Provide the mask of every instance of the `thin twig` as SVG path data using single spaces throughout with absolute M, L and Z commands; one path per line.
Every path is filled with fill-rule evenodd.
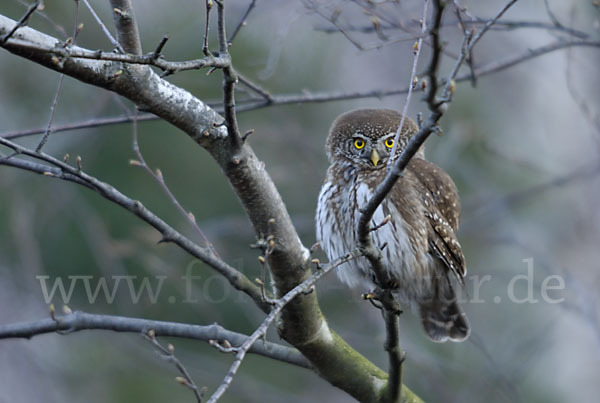
M 239 73 L 237 75 L 239 82 L 262 97 L 268 102 L 272 102 L 273 98 L 269 91 L 263 88 L 257 84 L 253 82 L 246 77 Z
M 169 37 L 168 35 L 164 35 L 153 53 L 153 55 L 155 58 L 159 58 L 161 55 L 163 49 L 169 39 Z
M 30 18 L 37 9 L 43 9 L 43 5 L 42 0 L 37 0 L 32 4 L 31 4 L 25 14 L 18 20 L 16 25 L 7 33 L 0 39 L 0 46 L 3 46 L 14 34 L 19 28 L 27 25 Z
M 122 53 L 125 53 L 124 49 L 121 46 L 117 40 L 115 39 L 99 17 L 89 3 L 88 0 L 82 0 L 92 15 L 95 20 L 99 25 L 101 29 L 109 40 L 114 48 L 118 50 Z
M 558 28 L 562 28 L 563 26 L 558 20 L 551 8 L 548 0 L 544 0 L 544 5 L 548 16 L 553 25 Z
M 157 350 L 161 353 L 161 357 L 172 363 L 183 376 L 175 379 L 181 384 L 192 390 L 197 401 L 197 403 L 202 403 L 203 396 L 206 391 L 206 387 L 198 388 L 193 379 L 188 371 L 178 358 L 174 355 L 174 346 L 170 343 L 167 348 L 163 346 L 157 341 L 155 331 L 152 329 L 143 334 L 144 338 L 152 343 Z
M 387 168 L 391 168 L 395 159 L 397 147 L 398 147 L 400 137 L 410 102 L 413 90 L 415 86 L 414 79 L 415 81 L 418 61 L 423 42 L 423 36 L 427 29 L 427 13 L 429 1 L 425 0 L 423 10 L 421 32 L 421 36 L 416 43 L 412 67 L 406 99 L 401 114 L 401 119 L 395 136 L 390 159 L 389 157 Z
M 337 8 L 334 10 L 331 16 L 326 15 L 320 10 L 319 6 L 311 1 L 304 1 L 305 5 L 309 10 L 314 12 L 325 20 L 332 24 L 335 28 L 335 32 L 339 32 L 353 45 L 359 50 L 364 50 L 363 46 L 358 42 L 347 32 L 345 28 L 341 26 L 338 22 L 339 17 L 341 13 L 341 9 Z
M 113 125 L 133 122 L 134 117 L 129 115 L 117 116 L 100 118 L 96 118 L 54 126 L 53 133 L 64 132 L 83 129 L 108 126 Z M 29 129 L 7 132 L 0 134 L 0 137 L 9 140 L 36 135 L 45 133 L 46 128 L 37 128 L 35 129 Z M 155 120 L 160 118 L 157 116 L 149 113 L 138 115 L 137 120 L 142 121 Z
M 457 0 L 453 0 L 456 15 L 463 33 L 463 37 L 470 39 L 472 35 L 472 29 L 468 29 L 462 17 L 462 12 L 467 13 L 466 8 L 464 8 L 459 5 Z M 472 51 L 470 51 L 468 57 L 466 61 L 468 65 L 471 75 L 471 83 L 474 88 L 477 83 L 477 76 L 475 72 L 474 60 Z
M 213 253 L 216 258 L 220 257 L 211 242 L 207 238 L 198 225 L 192 213 L 186 211 L 165 182 L 164 177 L 161 171 L 157 169 L 156 171 L 152 170 L 146 162 L 140 149 L 138 141 L 137 120 L 137 109 L 134 114 L 133 129 L 133 149 L 137 159 L 130 161 L 131 165 L 136 165 L 142 167 L 161 187 L 171 202 L 192 226 L 201 238 L 203 244 Z
M 210 13 L 212 9 L 213 5 L 213 0 L 205 0 L 205 28 L 203 38 L 203 43 L 202 50 L 204 55 L 208 57 L 208 56 L 213 56 L 209 49 L 208 44 L 209 33 L 210 17 Z
M 64 37 L 64 39 L 67 39 L 68 35 L 66 31 L 62 26 L 57 23 L 50 17 L 45 13 L 38 8 L 36 12 L 36 14 L 52 26 L 55 31 Z M 25 6 L 29 7 L 29 5 L 27 1 L 23 0 L 17 0 L 19 3 Z
M 236 26 L 228 40 L 228 43 L 231 45 L 239 32 L 240 32 L 241 28 L 246 25 L 246 21 L 256 4 L 256 0 L 251 0 L 250 4 L 237 26 Z
M 590 34 L 582 31 L 564 26 L 557 26 L 553 24 L 539 21 L 515 20 L 503 20 L 495 23 L 493 29 L 497 31 L 502 30 L 506 31 L 520 29 L 540 29 L 548 31 L 558 31 L 563 32 L 571 36 L 582 39 L 586 39 L 590 38 Z M 345 30 L 366 33 L 376 32 L 376 29 L 385 30 L 401 30 L 409 32 L 406 28 L 391 24 L 381 25 L 376 28 L 371 24 L 366 25 L 359 25 L 346 27 Z M 477 25 L 485 25 L 489 20 L 489 18 L 478 17 L 465 13 L 471 19 L 470 23 Z M 329 26 L 315 27 L 315 30 L 326 33 L 338 33 L 339 29 Z M 379 45 L 380 47 L 386 44 L 396 42 L 403 38 L 391 38 L 384 43 Z M 441 26 L 455 26 L 458 21 L 447 21 Z M 410 39 L 408 36 L 406 39 Z
M 65 75 L 61 73 L 58 81 L 58 85 L 51 105 L 50 114 L 47 125 L 46 130 L 42 138 L 38 144 L 35 150 L 36 152 L 40 152 L 46 143 L 52 131 L 52 126 L 55 113 L 62 87 Z
M 36 148 L 36 152 L 40 152 L 46 143 L 52 131 L 52 126 L 58 101 L 60 96 L 65 75 L 60 73 L 58 84 L 52 104 L 47 126 L 46 130 L 42 138 Z M 73 35 L 70 40 L 71 41 L 67 40 L 68 46 L 74 45 L 76 41 L 78 35 L 80 31 L 79 22 L 79 3 L 77 0 L 75 3 L 74 22 Z
M 236 352 L 235 359 L 222 383 L 209 399 L 207 403 L 214 403 L 226 392 L 239 368 L 249 348 L 253 346 L 257 340 L 263 337 L 271 324 L 276 319 L 283 308 L 291 301 L 299 295 L 307 292 L 322 277 L 337 267 L 362 255 L 361 251 L 355 250 L 346 255 L 335 260 L 327 265 L 321 267 L 313 275 L 303 282 L 295 287 L 283 296 L 275 301 L 273 308 L 261 324 L 245 342 L 238 347 L 231 348 L 229 351 Z

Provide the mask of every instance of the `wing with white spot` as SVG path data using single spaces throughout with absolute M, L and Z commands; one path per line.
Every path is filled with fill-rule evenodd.
M 413 158 L 407 168 L 412 171 L 419 180 L 422 187 L 421 194 L 426 210 L 425 215 L 429 222 L 428 239 L 430 249 L 461 282 L 466 273 L 465 259 L 456 237 L 460 215 L 460 203 L 456 188 L 451 178 L 440 168 L 436 165 L 420 158 Z

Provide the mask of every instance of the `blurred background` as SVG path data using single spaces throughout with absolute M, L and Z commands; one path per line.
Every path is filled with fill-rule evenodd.
M 434 344 L 424 337 L 419 321 L 408 312 L 401 319 L 401 343 L 407 353 L 404 382 L 427 402 L 595 402 L 600 391 L 600 277 L 600 189 L 599 50 L 590 46 L 560 50 L 478 79 L 474 88 L 469 81 L 458 83 L 454 100 L 441 122 L 444 135 L 427 140 L 427 157 L 448 171 L 457 184 L 464 205 L 460 236 L 469 269 L 464 307 L 474 330 L 466 343 Z M 139 288 L 145 276 L 153 288 L 166 276 L 155 304 L 144 293 L 136 304 L 123 283 L 111 303 L 101 295 L 91 304 L 81 283 L 74 287 L 68 306 L 82 311 L 202 324 L 217 323 L 233 331 L 251 334 L 264 315 L 215 273 L 173 245 L 157 244 L 159 233 L 130 214 L 83 187 L 6 167 L 0 167 L 0 324 L 41 319 L 50 315 L 42 284 L 51 289 L 55 279 L 63 279 L 68 292 L 70 275 L 92 275 L 92 288 L 100 277 L 114 285 L 114 276 L 137 276 L 133 284 Z M 409 81 L 414 37 L 422 11 L 422 1 L 296 1 L 259 0 L 231 49 L 237 71 L 273 94 L 331 93 L 404 88 Z M 85 331 L 64 336 L 50 333 L 27 340 L 0 340 L 0 402 L 69 402 L 194 401 L 191 393 L 173 380 L 178 374 L 140 335 Z M 256 130 L 249 140 L 281 192 L 305 245 L 314 244 L 314 213 L 318 192 L 328 164 L 323 147 L 329 125 L 338 114 L 359 107 L 403 108 L 405 94 L 385 97 L 273 106 L 239 114 L 241 130 Z M 179 130 L 156 119 L 138 124 L 140 147 L 150 167 L 161 169 L 168 185 L 223 258 L 251 278 L 260 277 L 254 233 L 228 183 L 210 156 Z M 131 123 L 52 134 L 44 151 L 57 157 L 81 155 L 84 170 L 144 204 L 195 241 L 202 241 L 147 172 L 128 163 L 133 157 Z M 349 401 L 349 397 L 310 372 L 257 356 L 248 356 L 222 402 Z M 1 50 L 0 61 L 0 134 L 46 126 L 60 75 Z M 171 36 L 163 52 L 168 61 L 201 58 L 205 2 L 186 0 L 171 2 L 133 0 L 145 51 L 152 52 L 165 33 Z M 379 312 L 359 298 L 363 290 L 347 290 L 331 274 L 318 284 L 319 301 L 332 328 L 378 366 L 387 368 L 383 326 Z M 108 92 L 65 78 L 53 124 L 57 125 L 133 112 L 133 105 Z M 549 0 L 550 15 L 543 0 L 518 2 L 505 16 L 506 21 L 531 21 L 553 26 L 553 18 L 598 40 L 599 12 L 597 1 Z M 475 49 L 474 64 L 481 67 L 557 41 L 577 39 L 560 29 L 522 28 L 490 31 Z M 171 343 L 199 386 L 207 386 L 212 394 L 233 360 L 203 342 L 161 339 Z M 47 2 L 43 15 L 34 15 L 29 26 L 63 40 L 73 29 L 74 2 Z M 167 78 L 205 101 L 219 101 L 221 72 L 188 71 Z M 85 24 L 76 44 L 87 48 L 110 50 L 110 45 L 82 3 L 79 20 Z M 447 52 L 458 53 L 462 37 L 452 6 L 448 8 L 443 34 Z M 491 18 L 506 1 L 469 1 L 460 2 L 476 17 Z M 238 24 L 250 1 L 226 1 L 229 29 Z M 0 7 L 0 13 L 17 21 L 27 9 L 20 0 L 5 0 Z M 193 303 L 183 303 L 187 293 L 181 277 L 190 271 L 201 278 L 193 282 Z M 108 1 L 89 1 L 112 30 L 112 19 Z M 410 116 L 428 113 L 418 91 L 409 106 Z M 455 60 L 445 54 L 440 75 L 447 75 Z M 18 140 L 21 145 L 36 146 L 39 135 Z M 418 70 L 425 68 L 430 50 L 424 46 Z M 52 299 L 59 310 L 63 303 L 58 290 Z M 378 33 L 372 30 L 374 17 L 382 28 Z M 215 44 L 216 27 L 211 26 L 211 45 Z M 272 330 L 268 339 L 280 341 Z M 240 90 L 238 100 L 249 96 Z

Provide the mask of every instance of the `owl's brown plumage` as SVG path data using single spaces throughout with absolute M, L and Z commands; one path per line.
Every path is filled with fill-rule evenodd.
M 381 223 L 388 214 L 392 217 L 390 222 L 371 234 L 376 245 L 388 244 L 382 251 L 384 267 L 390 279 L 390 284 L 376 284 L 368 262 L 364 256 L 341 266 L 336 270 L 340 279 L 352 287 L 361 286 L 372 289 L 376 286 L 393 288 L 400 301 L 418 308 L 427 335 L 434 341 L 442 342 L 447 340 L 462 341 L 468 337 L 469 327 L 465 316 L 458 305 L 450 277 L 454 276 L 462 283 L 466 270 L 464 257 L 456 237 L 460 213 L 459 197 L 453 181 L 441 168 L 425 160 L 423 148 L 412 159 L 404 172 L 373 216 L 372 226 Z M 386 166 L 401 117 L 396 111 L 383 109 L 360 109 L 342 115 L 335 120 L 330 130 L 326 145 L 330 166 L 319 196 L 316 219 L 317 238 L 331 261 L 351 251 L 357 246 L 356 230 L 361 210 L 366 204 L 377 186 L 386 176 Z M 414 120 L 405 118 L 396 153 L 400 154 L 410 139 L 418 131 Z

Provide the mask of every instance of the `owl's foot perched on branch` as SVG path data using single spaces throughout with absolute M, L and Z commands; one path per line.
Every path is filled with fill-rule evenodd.
M 365 294 L 362 294 L 362 298 L 369 301 L 372 305 L 378 309 L 382 310 L 384 309 L 393 313 L 399 316 L 403 313 L 403 311 L 399 303 L 392 293 L 392 290 L 378 288 L 373 291 Z

